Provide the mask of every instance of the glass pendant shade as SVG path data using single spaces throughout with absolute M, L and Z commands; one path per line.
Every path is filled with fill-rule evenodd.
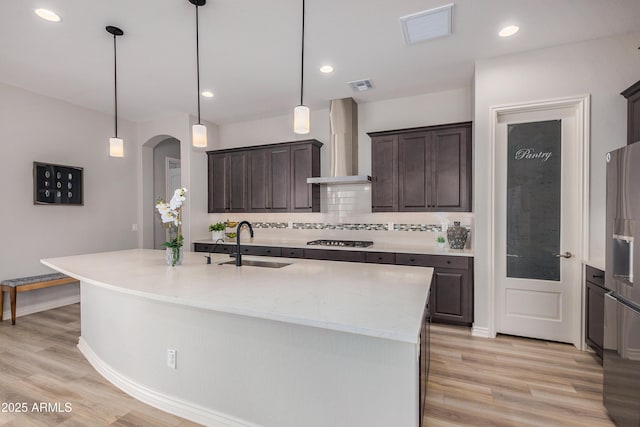
M 123 139 L 115 137 L 113 137 L 109 139 L 109 155 L 112 157 L 123 157 L 124 155 Z
M 297 134 L 308 134 L 310 131 L 310 111 L 308 107 L 303 105 L 298 105 L 294 110 L 294 132 Z
M 207 130 L 205 125 L 199 124 L 194 124 L 192 128 L 192 146 L 197 147 L 203 148 L 207 147 Z

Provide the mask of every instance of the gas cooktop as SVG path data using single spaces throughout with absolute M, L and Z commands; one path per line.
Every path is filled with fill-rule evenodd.
M 316 240 L 307 242 L 307 245 L 335 246 L 346 247 L 360 247 L 365 248 L 373 245 L 374 241 L 363 241 L 341 240 Z

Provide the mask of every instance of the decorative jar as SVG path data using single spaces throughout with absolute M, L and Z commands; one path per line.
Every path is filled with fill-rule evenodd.
M 454 221 L 454 225 L 449 227 L 447 230 L 447 238 L 449 245 L 451 249 L 464 249 L 467 239 L 468 235 L 468 231 L 466 227 L 461 226 L 459 221 Z

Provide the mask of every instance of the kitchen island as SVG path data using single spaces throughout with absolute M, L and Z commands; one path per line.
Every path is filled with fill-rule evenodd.
M 186 252 L 183 266 L 166 267 L 163 251 L 141 249 L 48 259 L 41 261 L 47 266 L 81 280 L 81 333 L 79 348 L 96 369 L 111 382 L 133 396 L 159 408 L 209 426 L 419 426 L 420 390 L 420 367 L 426 364 L 425 310 L 433 269 L 383 265 L 369 265 L 298 259 L 259 257 L 263 260 L 289 264 L 281 268 L 219 265 L 230 257 L 213 254 L 213 264 L 207 265 L 202 254 Z M 175 350 L 174 368 L 167 358 L 168 350 Z

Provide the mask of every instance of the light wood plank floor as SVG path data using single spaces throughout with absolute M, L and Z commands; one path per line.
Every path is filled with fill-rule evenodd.
M 425 419 L 426 426 L 612 426 L 601 403 L 602 369 L 589 353 L 579 352 L 569 345 L 502 336 L 495 340 L 470 337 L 470 329 L 434 324 L 431 331 L 431 363 Z M 0 403 L 27 402 L 30 411 L 26 413 L 0 412 L 0 426 L 15 426 L 191 426 L 195 424 L 143 404 L 120 391 L 95 372 L 76 347 L 80 331 L 80 314 L 79 303 L 57 309 L 19 318 L 14 328 L 9 321 L 0 322 Z M 32 412 L 32 404 L 41 402 L 59 404 L 63 410 L 66 402 L 72 403 L 72 412 Z
M 453 426 L 613 426 L 602 404 L 602 368 L 590 353 L 578 351 L 572 345 L 500 335 L 494 340 L 472 337 L 469 329 L 445 325 L 431 324 L 431 362 L 426 405 L 425 424 L 430 427 Z

